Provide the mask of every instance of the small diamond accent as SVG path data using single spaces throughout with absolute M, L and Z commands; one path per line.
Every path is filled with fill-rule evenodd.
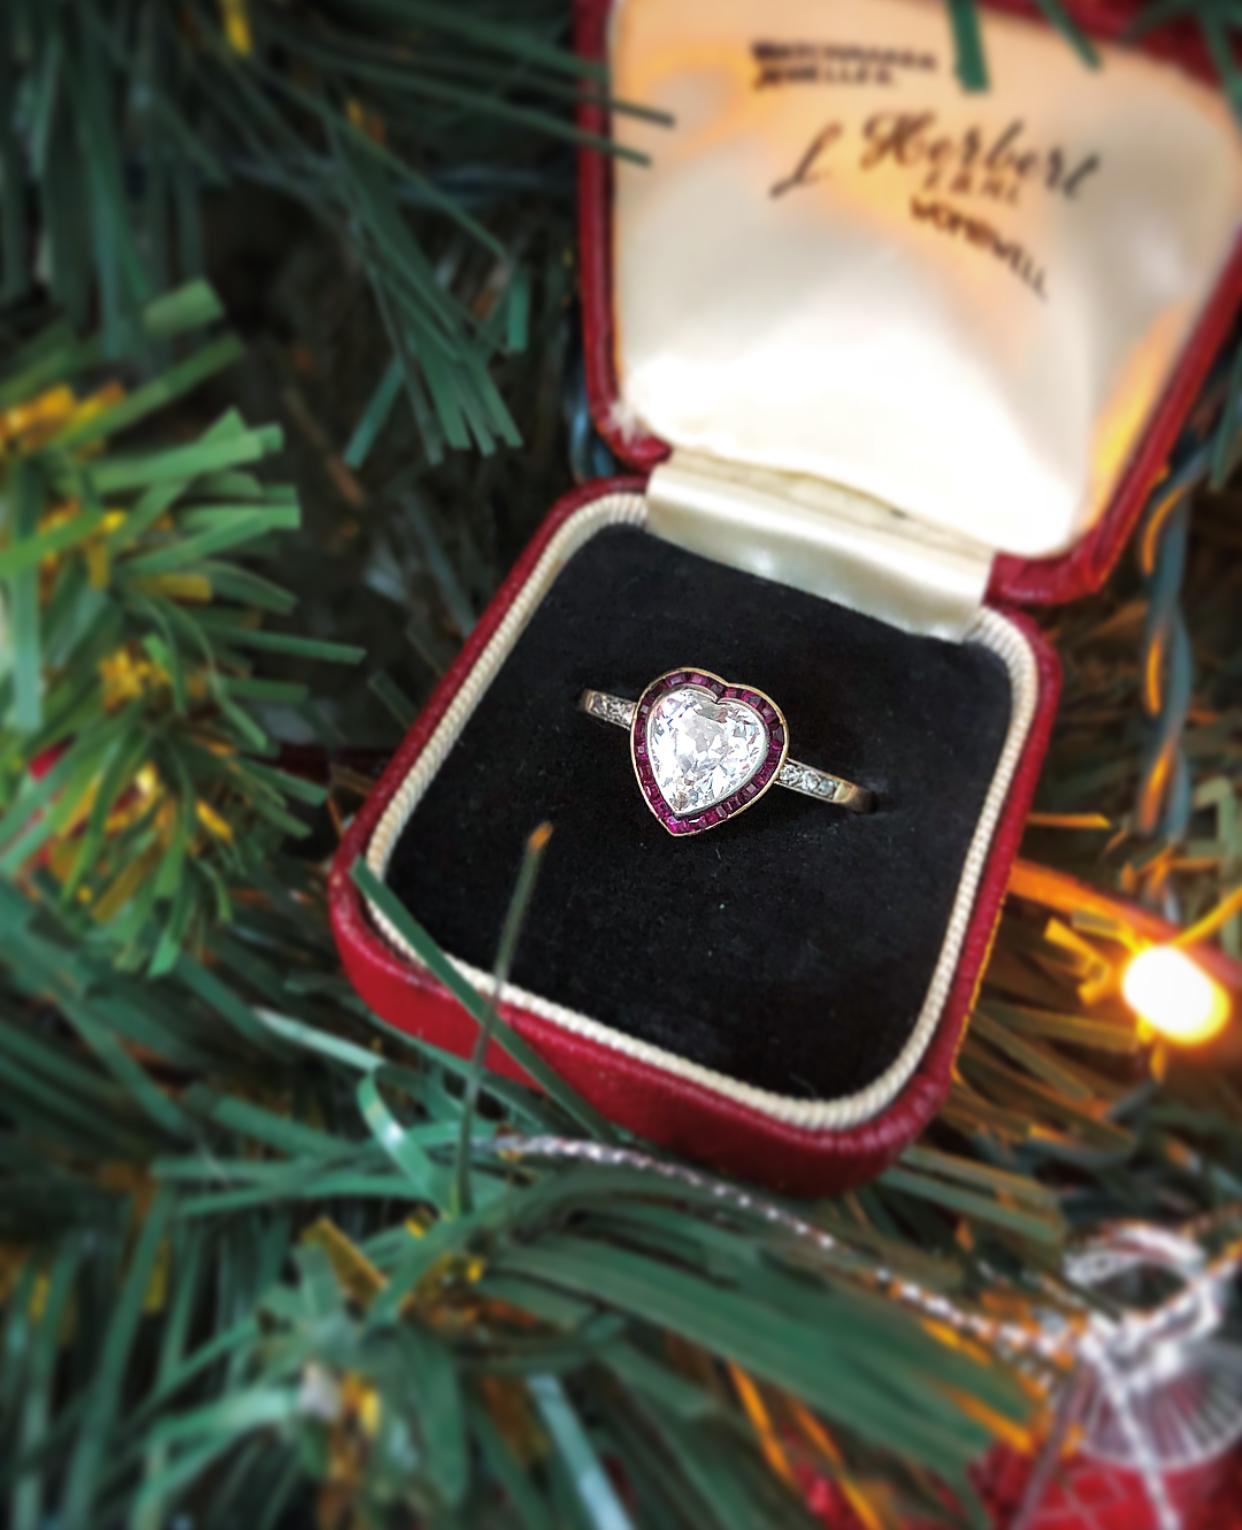
M 836 798 L 841 784 L 838 778 L 797 761 L 787 761 L 777 777 L 779 784 L 787 788 L 830 802 Z
M 600 692 L 594 691 L 587 694 L 585 709 L 591 714 L 607 722 L 624 727 L 629 728 L 631 724 L 635 707 L 635 702 Z

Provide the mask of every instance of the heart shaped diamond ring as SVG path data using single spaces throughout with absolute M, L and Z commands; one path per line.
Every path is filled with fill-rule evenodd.
M 636 702 L 594 690 L 584 691 L 578 702 L 583 712 L 629 730 L 631 756 L 638 783 L 648 807 L 670 833 L 679 836 L 704 833 L 753 805 L 775 784 L 859 813 L 872 810 L 873 792 L 828 772 L 789 758 L 789 730 L 784 714 L 773 700 L 755 687 L 729 682 L 704 668 L 684 667 L 664 673 L 649 684 Z

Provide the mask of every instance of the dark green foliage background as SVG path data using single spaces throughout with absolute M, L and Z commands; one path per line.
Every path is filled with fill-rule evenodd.
M 572 480 L 608 470 L 584 420 L 575 313 L 570 105 L 577 90 L 606 88 L 569 57 L 561 0 L 454 6 L 423 0 L 311 0 L 243 6 L 255 47 L 238 53 L 214 4 L 12 0 L 0 16 L 0 418 L 58 382 L 127 384 L 112 412 L 0 456 L 0 574 L 9 661 L 0 683 L 0 1505 L 14 1530 L 124 1526 L 728 1527 L 808 1526 L 807 1481 L 844 1479 L 887 1526 L 899 1510 L 984 1522 L 969 1466 L 1031 1419 L 1056 1378 L 997 1349 L 951 1343 L 889 1297 L 881 1266 L 977 1310 L 1003 1299 L 1020 1325 L 1081 1302 L 1061 1273 L 1068 1241 L 1118 1216 L 1179 1220 L 1218 1210 L 1209 1247 L 1236 1233 L 1242 1150 L 1237 1054 L 1179 1061 L 1140 1045 L 1117 999 L 1081 1004 L 1082 961 L 1049 942 L 1037 908 L 1010 908 L 943 1119 L 884 1176 L 856 1196 L 793 1208 L 530 1147 L 530 1137 L 627 1146 L 552 1076 L 539 1096 L 382 1029 L 341 977 L 325 920 L 324 861 L 370 780 L 533 528 Z M 1026 850 L 1108 886 L 1147 887 L 1153 857 L 1172 856 L 1162 893 L 1188 921 L 1215 904 L 1239 866 L 1236 493 L 1199 493 L 1184 603 L 1197 647 L 1194 701 L 1184 741 L 1198 791 L 1191 840 L 1171 847 L 1133 833 L 1143 747 L 1138 661 L 1146 594 L 1129 567 L 1098 600 L 1055 619 L 1069 687 L 1041 805 L 1108 815 L 1107 829 L 1034 831 Z M 98 665 L 121 648 L 172 677 L 115 707 Z M 1190 16 L 1223 66 L 1234 6 L 1149 6 Z M 964 78 L 985 83 L 973 6 L 950 3 Z M 111 830 L 154 758 L 168 805 Z M 503 973 L 539 860 L 530 852 L 497 944 Z M 206 604 L 149 588 L 152 569 L 211 580 Z M 102 582 L 87 573 L 107 510 L 127 513 Z M 1214 402 L 1217 438 L 1234 448 L 1236 376 Z M 393 909 L 430 963 L 455 981 L 423 933 Z M 486 1002 L 460 989 L 483 1033 L 496 1026 Z M 230 832 L 205 832 L 196 803 L 206 801 Z M 1117 929 L 1081 933 L 1115 959 Z M 94 790 L 84 827 L 69 811 Z

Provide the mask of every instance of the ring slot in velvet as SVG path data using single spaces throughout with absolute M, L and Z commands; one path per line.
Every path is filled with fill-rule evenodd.
M 395 892 L 451 954 L 488 969 L 525 836 L 543 818 L 556 828 L 513 970 L 516 985 L 737 1080 L 791 1097 L 829 1099 L 864 1088 L 898 1056 L 924 1002 L 966 856 L 1009 724 L 1011 692 L 1004 664 L 987 648 L 908 634 L 829 602 L 704 559 L 631 527 L 595 535 L 564 567 L 392 848 L 387 877 Z M 860 817 L 780 789 L 716 834 L 674 841 L 647 811 L 634 780 L 625 734 L 576 710 L 576 697 L 587 686 L 635 697 L 653 676 L 686 662 L 759 686 L 779 700 L 790 722 L 791 753 L 874 787 L 880 799 L 876 813 Z

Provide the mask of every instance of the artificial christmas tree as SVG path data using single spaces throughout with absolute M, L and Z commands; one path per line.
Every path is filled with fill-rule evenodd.
M 659 102 L 614 99 L 601 60 L 572 53 L 561 3 L 449 8 L 425 0 L 105 6 L 6 9 L 2 187 L 0 841 L 4 1079 L 0 1224 L 0 1494 L 12 1525 L 761 1525 L 1085 1522 L 1224 1524 L 1232 1511 L 1242 1120 L 1238 1094 L 1237 541 L 1232 475 L 1241 373 L 1219 322 L 1196 360 L 1197 405 L 1132 422 L 1142 462 L 1126 516 L 1143 516 L 1104 588 L 1037 618 L 1066 675 L 1052 739 L 977 995 L 966 994 L 918 1140 L 890 1140 L 849 1193 L 790 1201 L 689 1136 L 681 1152 L 632 1134 L 571 1084 L 492 995 L 523 971 L 573 847 L 570 822 L 499 799 L 480 985 L 466 981 L 429 932 L 461 885 L 465 841 L 451 822 L 414 913 L 342 843 L 414 713 L 568 479 L 607 476 L 608 450 L 589 432 L 580 349 L 600 416 L 600 241 L 588 246 L 582 285 L 598 306 L 582 349 L 575 331 L 571 145 L 603 148 L 603 122 L 663 120 Z M 1218 7 L 1044 7 L 1074 99 L 1099 112 L 1101 40 L 1135 28 L 1161 57 L 1232 90 L 1232 33 Z M 442 989 L 443 1036 L 378 1022 L 343 976 L 329 931 L 328 864 L 337 912 L 375 907 Z M 995 90 L 1005 74 L 984 8 L 933 1 L 943 89 Z M 805 58 L 827 92 L 858 90 L 859 59 Z M 760 818 L 765 803 L 696 842 L 706 852 Z M 746 56 L 747 79 L 797 64 L 771 50 Z M 631 455 L 633 418 L 599 416 Z

